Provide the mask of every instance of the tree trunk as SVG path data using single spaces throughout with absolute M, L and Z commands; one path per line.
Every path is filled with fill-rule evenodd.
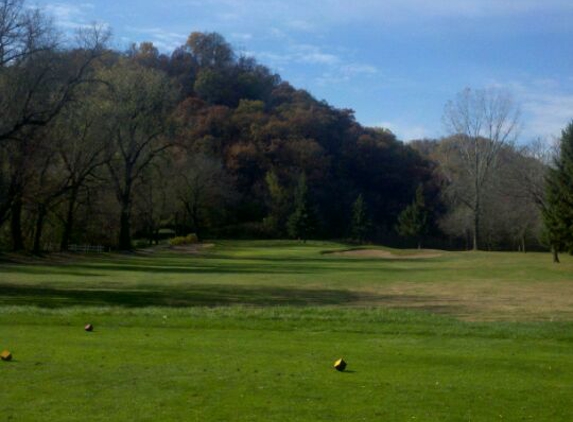
M 553 263 L 560 263 L 558 255 L 558 248 L 554 245 L 553 244 L 551 248 L 553 257 Z
M 131 177 L 131 171 L 126 171 L 125 181 L 125 185 L 119 197 L 121 209 L 120 216 L 120 228 L 118 248 L 123 251 L 128 251 L 132 250 L 131 235 L 131 189 L 133 180 Z
M 8 192 L 8 195 L 0 200 L 0 226 L 8 219 L 10 210 L 12 205 L 12 201 L 11 192 Z
M 20 195 L 17 195 L 14 199 L 12 204 L 11 211 L 11 231 L 13 247 L 13 251 L 19 251 L 24 249 L 24 244 L 23 239 L 21 222 L 22 204 L 22 199 Z
M 66 215 L 66 219 L 64 225 L 64 229 L 60 245 L 60 251 L 67 251 L 69 247 L 69 244 L 73 229 L 74 219 L 74 210 L 77 198 L 77 189 L 73 189 L 70 196 Z
M 120 218 L 120 227 L 119 242 L 118 246 L 121 251 L 127 251 L 132 249 L 131 241 L 130 213 L 127 205 L 122 203 L 122 208 Z
M 47 211 L 46 205 L 42 203 L 38 205 L 38 213 L 36 221 L 36 225 L 35 229 L 33 247 L 33 254 L 38 255 L 41 253 L 41 240 L 44 222 Z
M 479 216 L 479 202 L 476 202 L 476 208 L 474 209 L 473 228 L 473 250 L 476 251 L 478 250 L 478 246 L 479 230 L 480 217 Z
M 195 233 L 198 239 L 201 240 L 202 232 L 200 225 L 199 211 L 197 205 L 195 204 L 194 203 L 192 217 Z

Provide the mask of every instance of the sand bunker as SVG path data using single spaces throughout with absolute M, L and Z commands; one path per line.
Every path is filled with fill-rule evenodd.
M 395 259 L 424 259 L 440 257 L 441 253 L 436 252 L 432 251 L 422 251 L 412 254 L 405 255 L 401 255 L 395 254 L 389 251 L 374 249 L 360 249 L 356 250 L 352 250 L 336 252 L 331 252 L 332 255 L 353 257 L 366 258 Z

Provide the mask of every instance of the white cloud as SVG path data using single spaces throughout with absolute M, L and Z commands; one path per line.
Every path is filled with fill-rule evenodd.
M 302 54 L 298 56 L 298 57 L 301 62 L 309 63 L 314 64 L 322 64 L 331 65 L 339 63 L 340 59 L 335 55 L 326 53 L 316 52 L 313 53 Z
M 253 35 L 249 33 L 243 33 L 235 32 L 230 34 L 231 38 L 241 41 L 249 41 L 253 39 Z
M 352 62 L 352 58 L 342 53 L 335 54 L 331 51 L 328 51 L 317 45 L 298 43 L 288 40 L 284 53 L 267 51 L 259 52 L 250 51 L 249 54 L 255 57 L 263 63 L 276 69 L 288 65 L 296 63 L 314 67 L 316 70 L 321 72 L 320 76 L 313 78 L 317 85 L 322 87 L 351 81 L 356 78 L 370 78 L 378 75 L 379 71 L 376 67 L 368 63 Z
M 312 32 L 316 30 L 317 29 L 317 25 L 313 23 L 300 19 L 296 19 L 298 20 L 292 20 L 287 22 L 286 25 L 290 28 L 303 32 Z
M 573 118 L 573 94 L 546 94 L 539 93 L 531 95 L 524 103 L 523 110 L 532 117 L 525 124 L 526 129 L 535 136 L 539 136 L 547 139 L 558 136 L 565 127 Z
M 390 130 L 395 134 L 397 138 L 405 141 L 409 141 L 413 140 L 422 139 L 430 137 L 430 131 L 422 125 L 411 124 L 402 122 L 397 123 L 393 122 L 384 121 L 374 125 L 376 127 L 386 128 Z
M 355 63 L 352 63 L 342 66 L 341 70 L 346 74 L 351 75 L 362 74 L 373 75 L 378 73 L 378 69 L 374 66 L 367 64 Z
M 356 63 L 352 63 L 348 64 L 341 64 L 337 66 L 333 66 L 326 72 L 322 73 L 322 75 L 315 79 L 318 85 L 323 87 L 352 81 L 355 78 L 359 78 L 372 77 L 378 74 L 378 69 L 371 65 Z
M 506 1 L 500 0 L 435 0 L 431 1 L 423 0 L 388 0 L 381 2 L 374 0 L 365 0 L 355 6 L 356 16 L 364 16 L 368 13 L 383 12 L 395 18 L 406 18 L 410 16 L 414 18 L 427 17 L 431 18 L 456 17 L 478 17 L 511 16 L 524 13 L 569 11 L 573 10 L 573 3 L 566 0 L 547 0 L 542 2 L 537 0 Z M 344 10 L 352 16 L 348 0 L 333 0 Z
M 259 52 L 252 54 L 260 59 L 270 61 L 272 65 L 290 63 L 298 63 L 320 65 L 335 65 L 341 62 L 341 58 L 334 54 L 324 51 L 321 47 L 308 44 L 297 44 L 292 42 L 287 45 L 284 53 L 266 52 Z
M 313 1 L 303 0 L 205 0 L 200 7 L 215 10 L 226 10 L 220 17 L 225 20 L 248 21 L 268 24 L 271 22 L 275 26 L 301 32 L 315 32 L 321 27 L 344 23 L 360 21 L 394 22 L 401 23 L 423 19 L 509 17 L 526 14 L 551 14 L 559 16 L 566 12 L 573 12 L 573 3 L 569 0 L 520 0 L 516 1 L 504 0 L 383 0 L 317 0 Z M 191 5 L 197 5 L 194 0 Z
M 270 28 L 269 32 L 272 37 L 274 38 L 283 39 L 288 38 L 287 34 L 282 30 L 278 28 L 274 27 L 272 28 Z
M 498 86 L 505 87 L 514 93 L 517 101 L 521 105 L 522 113 L 523 129 L 520 137 L 525 140 L 539 137 L 549 140 L 560 135 L 561 131 L 573 118 L 573 87 L 569 81 L 561 81 L 550 78 L 542 78 L 523 81 L 515 81 L 504 84 L 495 84 Z
M 126 27 L 125 29 L 129 32 L 137 34 L 138 41 L 151 41 L 160 51 L 171 51 L 185 43 L 187 36 L 186 34 L 171 31 L 158 27 Z
M 93 12 L 95 6 L 91 3 L 54 3 L 45 5 L 45 9 L 48 14 L 54 17 L 56 25 L 66 30 L 82 28 L 89 26 L 92 20 L 88 19 L 88 15 Z

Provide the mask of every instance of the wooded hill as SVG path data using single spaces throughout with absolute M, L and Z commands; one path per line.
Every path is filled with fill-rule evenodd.
M 142 242 L 157 240 L 164 233 L 179 234 L 196 233 L 201 237 L 238 237 L 350 238 L 398 244 L 400 232 L 409 243 L 462 248 L 471 228 L 465 223 L 460 195 L 447 195 L 456 186 L 455 161 L 443 159 L 443 145 L 455 144 L 455 139 L 401 143 L 389 129 L 364 127 L 357 122 L 351 109 L 338 109 L 289 84 L 253 58 L 237 55 L 220 34 L 192 32 L 186 43 L 169 54 L 161 54 L 150 42 L 134 45 L 124 53 L 106 48 L 106 34 L 96 27 L 82 32 L 76 48 L 61 48 L 52 26 L 39 12 L 24 8 L 22 2 L 4 2 L 12 4 L 14 22 L 29 22 L 0 34 L 8 47 L 1 50 L 0 72 L 2 120 L 0 124 L 0 241 L 3 249 L 66 250 L 70 244 L 99 244 L 121 249 L 132 248 L 135 238 Z M 538 244 L 538 211 L 533 208 L 519 232 L 492 227 L 485 248 L 510 248 Z M 505 156 L 509 161 L 532 160 L 537 165 L 540 161 L 507 146 Z M 496 188 L 488 194 L 507 195 Z

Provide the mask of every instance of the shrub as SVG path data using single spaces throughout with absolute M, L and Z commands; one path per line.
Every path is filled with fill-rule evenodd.
M 176 237 L 169 239 L 169 244 L 172 246 L 180 246 L 185 245 L 194 244 L 199 242 L 197 235 L 195 233 L 191 233 L 186 236 L 182 236 Z

